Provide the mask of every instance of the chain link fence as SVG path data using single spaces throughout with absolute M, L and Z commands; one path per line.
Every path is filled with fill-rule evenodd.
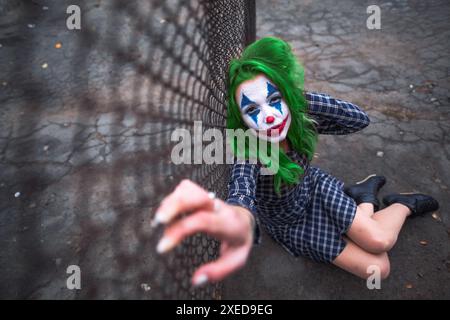
M 255 35 L 255 2 L 243 0 L 172 0 L 168 1 L 146 0 L 120 1 L 19 1 L 4 10 L 8 14 L 1 18 L 1 71 L 3 112 L 0 116 L 0 146 L 1 218 L 0 229 L 2 244 L 0 262 L 2 272 L 0 296 L 4 298 L 56 298 L 221 299 L 221 284 L 212 284 L 196 289 L 190 285 L 190 276 L 199 265 L 216 258 L 219 247 L 218 242 L 204 235 L 192 236 L 172 252 L 163 256 L 156 254 L 155 247 L 163 230 L 150 228 L 149 223 L 160 200 L 183 178 L 189 178 L 225 198 L 229 171 L 228 165 L 174 165 L 171 159 L 173 130 L 184 128 L 193 133 L 194 121 L 202 121 L 203 130 L 214 127 L 224 131 L 226 119 L 226 79 L 229 59 L 238 56 Z M 81 8 L 81 30 L 68 30 L 66 8 L 73 3 Z M 66 267 L 77 264 L 81 271 L 81 290 L 68 290 Z

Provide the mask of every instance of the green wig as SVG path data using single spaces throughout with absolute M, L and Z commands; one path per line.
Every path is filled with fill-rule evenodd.
M 274 37 L 265 37 L 254 42 L 245 49 L 240 58 L 231 60 L 229 68 L 228 87 L 228 106 L 227 129 L 241 129 L 246 130 L 247 128 L 241 116 L 240 108 L 235 100 L 235 93 L 240 84 L 262 73 L 277 86 L 291 113 L 291 124 L 287 136 L 290 146 L 299 153 L 306 155 L 308 159 L 312 160 L 318 136 L 312 121 L 307 115 L 307 103 L 304 93 L 304 72 L 303 68 L 293 53 L 290 45 L 282 39 Z M 282 183 L 289 185 L 297 184 L 305 170 L 289 158 L 283 150 L 279 147 L 279 158 L 278 170 L 274 175 L 274 188 L 278 193 Z M 263 164 L 269 166 L 267 160 L 263 158 L 262 153 L 256 150 L 256 158 Z M 236 139 L 231 142 L 233 152 L 237 152 Z M 245 154 L 249 156 L 248 144 L 245 144 Z

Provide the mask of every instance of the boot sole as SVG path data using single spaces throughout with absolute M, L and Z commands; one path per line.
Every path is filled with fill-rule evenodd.
M 363 183 L 372 177 L 376 176 L 376 174 L 372 174 L 368 176 L 362 180 L 358 182 L 356 182 L 356 184 L 360 184 Z
M 404 195 L 410 195 L 419 194 L 423 194 L 420 192 L 407 192 L 403 193 L 399 193 L 399 194 Z

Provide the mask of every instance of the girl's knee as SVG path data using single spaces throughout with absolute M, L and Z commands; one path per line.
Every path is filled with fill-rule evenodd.
M 367 278 L 374 275 L 378 275 L 379 276 L 381 280 L 387 279 L 390 273 L 390 263 L 389 259 L 387 255 L 382 255 L 382 256 L 373 260 L 370 265 L 367 266 Z
M 390 250 L 394 245 L 397 240 L 397 238 L 389 235 L 384 232 L 380 231 L 376 231 L 371 233 L 368 235 L 368 244 L 366 249 L 372 253 L 373 253 L 377 254 L 386 252 Z
M 380 275 L 382 280 L 387 279 L 390 273 L 390 262 L 386 254 L 386 257 L 380 261 Z

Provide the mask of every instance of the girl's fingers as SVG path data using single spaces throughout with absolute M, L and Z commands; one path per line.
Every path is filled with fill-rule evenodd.
M 228 253 L 223 255 L 217 260 L 213 262 L 204 265 L 199 268 L 194 274 L 192 278 L 192 283 L 196 286 L 201 285 L 207 282 L 213 282 L 220 281 L 232 273 L 240 269 L 245 265 L 251 246 L 242 246 L 235 249 L 230 249 Z
M 220 255 L 223 255 L 227 253 L 228 251 L 229 253 L 230 246 L 227 242 L 223 241 L 221 242 L 220 251 Z
M 199 285 L 208 281 L 219 281 L 240 268 L 244 265 L 252 245 L 248 222 L 242 213 L 218 199 L 214 199 L 204 189 L 188 180 L 181 182 L 174 192 L 164 199 L 157 211 L 156 217 L 159 223 L 169 223 L 180 213 L 188 211 L 196 211 L 191 214 L 168 225 L 165 230 L 164 235 L 157 245 L 157 251 L 161 254 L 172 249 L 187 237 L 199 233 L 206 233 L 222 241 L 220 258 L 199 268 L 192 278 L 194 285 Z
M 228 228 L 224 228 L 225 224 L 221 216 L 210 211 L 201 210 L 182 219 L 167 227 L 162 238 L 157 245 L 157 251 L 160 253 L 164 253 L 170 250 L 180 243 L 185 238 L 196 233 L 201 232 L 206 233 L 219 239 L 223 239 L 226 238 Z
M 175 189 L 172 193 L 167 196 L 161 203 L 157 211 L 152 225 L 155 226 L 161 223 L 166 224 L 172 221 L 175 217 L 183 212 L 199 209 L 213 210 L 214 207 L 213 194 L 209 193 L 198 185 L 189 180 L 183 180 Z

